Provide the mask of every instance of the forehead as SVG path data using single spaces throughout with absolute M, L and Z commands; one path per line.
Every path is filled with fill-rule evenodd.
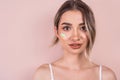
M 69 11 L 65 11 L 67 12 L 63 13 L 62 17 L 61 15 L 60 23 L 65 22 L 74 23 L 78 24 L 76 23 L 80 24 L 78 23 L 83 23 L 83 16 L 81 12 L 77 10 L 71 10 Z

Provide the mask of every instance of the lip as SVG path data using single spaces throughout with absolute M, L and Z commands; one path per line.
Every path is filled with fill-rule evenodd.
M 68 45 L 73 49 L 79 49 L 80 48 L 82 44 L 78 43 L 73 43 Z

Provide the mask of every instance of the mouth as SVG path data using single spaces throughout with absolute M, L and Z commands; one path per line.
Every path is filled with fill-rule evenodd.
M 80 48 L 82 44 L 76 43 L 72 43 L 74 44 L 69 44 L 69 46 L 73 49 L 79 49 Z

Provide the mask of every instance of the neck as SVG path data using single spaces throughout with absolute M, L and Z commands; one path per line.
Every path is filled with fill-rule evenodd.
M 65 65 L 67 66 L 65 67 L 69 67 L 71 69 L 78 69 L 83 68 L 87 66 L 89 65 L 87 64 L 91 64 L 90 63 L 89 59 L 85 56 L 85 52 L 79 54 L 75 54 L 65 53 L 64 51 L 64 55 L 61 59 L 62 63 Z

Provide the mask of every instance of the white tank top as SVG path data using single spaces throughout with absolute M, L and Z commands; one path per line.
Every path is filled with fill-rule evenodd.
M 54 78 L 52 66 L 50 63 L 49 66 L 50 72 L 51 80 L 54 80 Z M 102 65 L 100 65 L 99 70 L 99 80 L 102 80 Z

